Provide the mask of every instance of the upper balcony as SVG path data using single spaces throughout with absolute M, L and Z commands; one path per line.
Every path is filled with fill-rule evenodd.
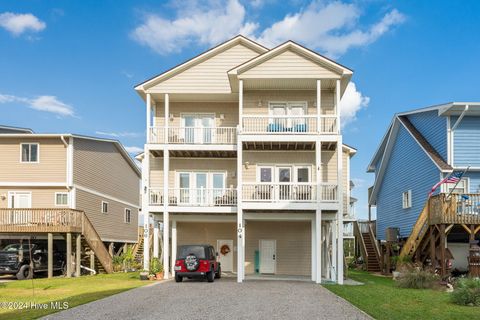
M 338 132 L 336 116 L 329 116 L 323 115 L 319 116 L 315 115 L 298 115 L 284 116 L 262 115 L 243 115 L 242 132 L 244 134 L 293 135 L 324 134 L 337 134 Z
M 161 144 L 190 145 L 235 145 L 237 141 L 237 127 L 171 127 L 167 128 L 163 127 L 149 127 L 149 143 L 156 144 Z M 167 129 L 168 131 L 168 139 L 165 139 Z

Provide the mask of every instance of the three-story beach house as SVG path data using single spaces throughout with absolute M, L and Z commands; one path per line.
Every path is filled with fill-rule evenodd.
M 319 283 L 323 280 L 343 283 L 343 218 L 349 209 L 349 159 L 356 152 L 353 148 L 343 145 L 340 129 L 339 102 L 352 76 L 351 70 L 291 41 L 282 44 L 272 49 L 268 49 L 242 36 L 238 36 L 138 85 L 135 89 L 146 103 L 147 138 L 142 166 L 142 194 L 145 229 L 144 262 L 148 267 L 149 255 L 148 230 L 149 216 L 163 223 L 163 261 L 166 278 L 172 275 L 177 245 L 199 243 L 213 244 L 218 252 L 223 271 L 236 273 L 238 283 L 252 275 L 293 275 L 307 277 Z M 158 257 L 159 249 L 155 240 L 153 253 Z
M 454 259 L 454 268 L 467 269 L 469 241 L 477 239 L 480 227 L 480 103 L 454 102 L 396 114 L 391 123 L 368 167 L 368 172 L 375 172 L 375 182 L 370 194 L 369 203 L 377 208 L 377 238 L 386 241 L 386 229 L 391 228 L 398 228 L 400 238 L 408 239 L 401 253 L 415 255 L 424 261 L 428 257 L 432 262 L 443 261 L 440 265 L 445 272 L 445 261 L 450 256 L 444 249 L 448 248 Z M 438 183 L 449 177 L 449 183 Z

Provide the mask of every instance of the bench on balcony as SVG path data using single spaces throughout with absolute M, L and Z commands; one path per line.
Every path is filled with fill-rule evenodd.
M 296 124 L 292 126 L 284 126 L 283 124 L 277 123 L 269 123 L 267 127 L 267 132 L 288 132 L 286 133 L 293 132 L 308 132 L 308 125 L 304 123 L 302 124 Z

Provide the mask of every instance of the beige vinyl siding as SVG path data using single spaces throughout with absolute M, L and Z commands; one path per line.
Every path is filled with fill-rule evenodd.
M 247 221 L 245 228 L 245 258 L 246 274 L 250 274 L 254 273 L 254 263 L 255 251 L 259 249 L 259 240 L 276 240 L 276 274 L 285 275 L 301 275 L 306 276 L 311 275 L 311 226 L 310 222 L 287 221 L 283 222 L 271 221 Z
M 54 183 L 66 183 L 66 147 L 59 138 L 48 138 L 30 137 L 26 134 L 24 138 L 0 138 L 0 153 L 1 157 L 0 164 L 0 182 L 31 182 Z M 39 163 L 21 163 L 21 143 L 39 143 Z
M 250 69 L 245 71 L 239 75 L 239 78 L 309 78 L 340 78 L 340 75 L 316 63 L 311 60 L 296 53 L 290 50 L 287 50 L 273 57 L 266 61 L 255 66 Z
M 226 183 L 225 185 L 227 188 L 231 186 L 236 188 L 237 182 L 235 177 L 236 169 L 236 159 L 214 159 L 216 158 L 208 159 L 180 159 L 170 158 L 169 188 L 173 188 L 177 187 L 178 181 L 176 181 L 176 173 L 181 172 L 201 171 L 224 172 L 226 173 Z M 152 158 L 150 161 L 150 166 L 151 170 L 150 175 L 150 184 L 152 188 L 163 188 L 163 158 Z
M 96 191 L 135 204 L 139 203 L 139 189 L 140 178 L 114 144 L 110 142 L 96 141 L 78 138 L 74 138 L 74 164 L 73 175 L 74 183 L 79 185 Z
M 237 245 L 236 223 L 211 223 L 177 222 L 177 245 L 200 244 L 209 244 L 213 246 L 218 253 L 220 248 L 217 248 L 217 240 L 233 240 L 235 249 Z M 237 265 L 237 252 L 236 249 L 230 253 L 233 254 L 233 269 L 236 273 Z
M 257 182 L 257 167 L 261 165 L 306 165 L 310 166 L 311 176 L 311 182 L 316 181 L 315 162 L 315 151 L 308 152 L 290 151 L 268 151 L 264 152 L 260 151 L 244 151 L 243 156 L 243 163 L 249 162 L 248 169 L 243 165 L 243 183 L 252 183 Z
M 337 181 L 337 174 L 338 176 L 337 167 L 337 151 L 322 151 L 321 155 L 321 159 L 322 167 L 321 165 L 322 178 L 321 182 L 332 183 L 336 183 Z
M 269 102 L 307 102 L 307 114 L 314 115 L 317 111 L 314 102 L 316 103 L 316 90 L 249 90 L 244 92 L 244 99 L 243 114 L 248 115 L 269 115 Z M 329 115 L 330 114 L 334 114 L 334 92 L 331 90 L 321 90 L 321 114 Z M 261 102 L 261 106 L 259 106 L 259 101 Z
M 236 127 L 239 122 L 239 114 L 238 103 L 234 102 L 233 103 L 223 102 L 170 102 L 170 115 L 173 115 L 173 121 L 169 121 L 169 127 L 182 127 L 182 114 L 206 113 L 215 115 L 215 127 Z M 155 122 L 155 126 L 162 127 L 164 126 L 164 115 L 165 111 L 163 103 L 157 103 L 156 107 Z M 220 120 L 220 114 L 224 114 L 224 120 Z
M 128 242 L 133 242 L 137 241 L 138 225 L 138 209 L 134 208 L 123 203 L 118 202 L 95 195 L 81 190 L 76 190 L 76 208 L 85 212 L 89 219 L 94 225 L 97 232 L 103 240 L 116 240 Z M 131 211 L 131 223 L 124 223 L 124 216 L 125 208 L 129 208 Z M 102 201 L 108 202 L 108 213 L 102 213 L 101 211 Z
M 32 202 L 32 208 L 64 208 L 69 206 L 55 206 L 55 192 L 68 192 L 67 188 L 43 188 L 35 187 L 37 188 L 23 187 L 2 187 L 0 189 L 0 208 L 8 208 L 8 191 L 14 191 L 31 192 Z M 2 195 L 6 195 L 5 200 L 1 195 Z
M 241 44 L 237 44 L 214 56 L 148 89 L 154 92 L 167 93 L 231 93 L 230 85 L 227 74 L 227 71 L 258 55 L 256 52 Z

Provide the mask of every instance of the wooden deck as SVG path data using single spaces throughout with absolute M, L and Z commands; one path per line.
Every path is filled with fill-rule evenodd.
M 81 233 L 83 224 L 83 211 L 71 209 L 36 208 L 34 209 L 0 209 L 0 233 Z
M 463 224 L 468 225 L 475 224 L 480 224 L 480 194 L 469 194 L 461 195 L 453 194 L 449 196 L 446 194 L 440 194 L 431 197 L 429 201 L 429 225 L 442 224 Z

